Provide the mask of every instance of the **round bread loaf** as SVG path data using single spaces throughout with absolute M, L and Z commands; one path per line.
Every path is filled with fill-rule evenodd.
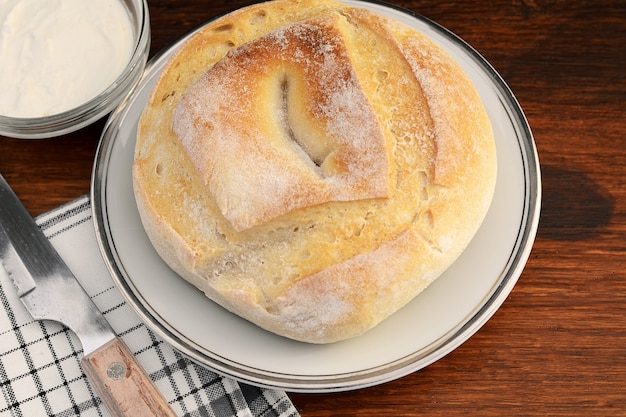
M 448 54 L 423 35 L 398 22 L 368 11 L 325 0 L 276 0 L 239 9 L 208 24 L 188 40 L 166 66 L 140 118 L 133 171 L 136 198 L 143 225 L 156 251 L 172 269 L 223 307 L 278 335 L 310 343 L 328 343 L 360 335 L 405 305 L 431 283 L 461 254 L 479 227 L 490 205 L 496 179 L 496 151 L 491 125 L 477 92 L 465 73 Z

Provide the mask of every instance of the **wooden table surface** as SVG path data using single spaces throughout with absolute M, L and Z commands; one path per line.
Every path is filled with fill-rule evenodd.
M 476 335 L 443 359 L 404 378 L 372 388 L 343 393 L 323 394 L 289 394 L 302 416 L 521 416 L 626 415 L 626 1 L 589 1 L 540 0 L 482 1 L 397 1 L 393 2 L 427 17 L 453 31 L 480 52 L 508 82 L 524 110 L 534 134 L 542 168 L 544 194 L 540 225 L 534 248 L 520 280 L 502 307 Z M 23 140 L 0 137 L 0 170 L 33 215 L 38 215 L 89 191 L 92 163 L 104 120 L 75 133 L 49 140 Z M 151 55 L 207 19 L 248 2 L 242 1 L 149 0 L 153 34 Z

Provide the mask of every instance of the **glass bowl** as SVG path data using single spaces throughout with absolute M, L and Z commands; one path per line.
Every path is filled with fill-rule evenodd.
M 129 61 L 124 69 L 112 83 L 96 96 L 72 109 L 48 116 L 36 117 L 11 117 L 0 115 L 0 135 L 17 138 L 33 139 L 54 137 L 75 131 L 96 121 L 111 111 L 122 102 L 138 83 L 144 71 L 149 53 L 151 32 L 147 0 L 119 0 L 129 13 L 134 43 Z

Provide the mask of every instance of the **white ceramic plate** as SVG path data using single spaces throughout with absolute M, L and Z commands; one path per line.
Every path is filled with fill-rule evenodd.
M 153 59 L 146 70 L 144 79 L 127 101 L 112 114 L 104 130 L 94 166 L 92 201 L 97 235 L 106 262 L 124 296 L 151 329 L 184 354 L 218 372 L 248 383 L 293 391 L 312 392 L 350 390 L 378 384 L 395 379 L 422 368 L 443 357 L 469 338 L 490 318 L 505 300 L 519 277 L 530 253 L 538 225 L 541 193 L 539 164 L 531 132 L 523 113 L 510 90 L 493 68 L 474 50 L 447 30 L 424 18 L 386 4 L 357 1 L 345 1 L 393 17 L 423 32 L 448 51 L 465 69 L 477 87 L 488 111 L 496 137 L 499 168 L 495 197 L 485 221 L 468 248 L 449 270 L 409 304 L 369 332 L 357 338 L 329 345 L 313 345 L 292 341 L 267 332 L 219 307 L 172 272 L 159 258 L 144 233 L 136 207 L 132 188 L 131 173 L 137 122 L 150 93 L 164 65 L 191 33 Z

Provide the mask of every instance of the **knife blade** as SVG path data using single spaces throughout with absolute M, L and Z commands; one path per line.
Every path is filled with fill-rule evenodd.
M 53 320 L 61 323 L 77 334 L 82 345 L 84 354 L 81 364 L 85 373 L 102 400 L 114 416 L 174 416 L 173 411 L 141 367 L 123 341 L 119 338 L 47 238 L 0 173 L 0 261 L 13 282 L 20 299 L 35 320 Z

